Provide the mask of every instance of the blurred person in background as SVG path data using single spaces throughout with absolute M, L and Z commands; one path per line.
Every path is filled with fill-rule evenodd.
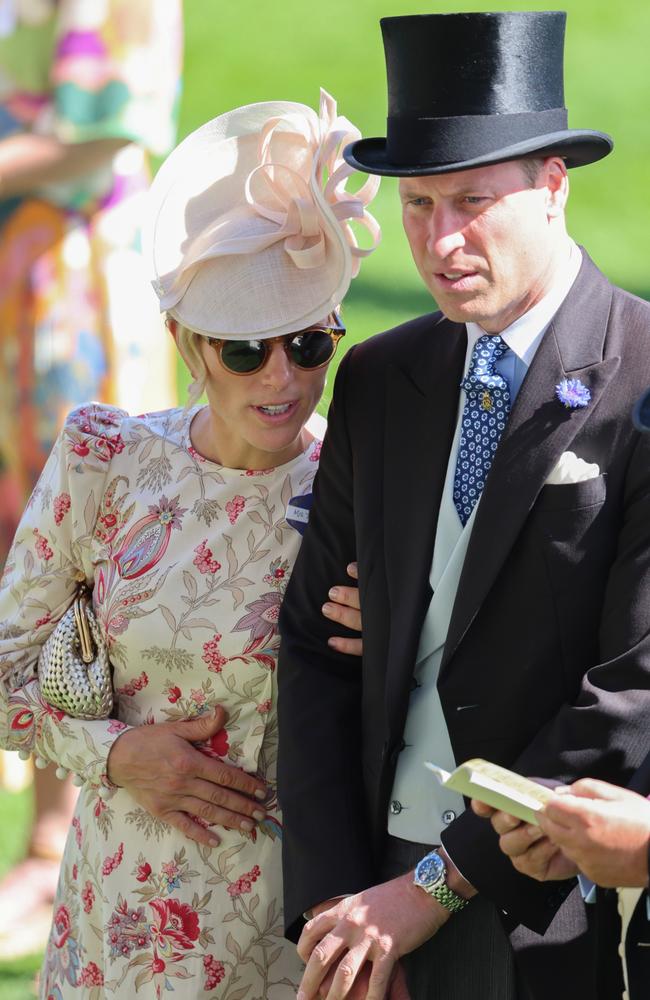
M 174 345 L 161 342 L 155 298 L 147 287 L 138 248 L 140 209 L 149 181 L 148 153 L 165 154 L 174 143 L 182 50 L 182 12 L 180 0 L 57 0 L 4 0 L 0 5 L 0 386 L 0 569 L 4 562 L 21 513 L 68 410 L 85 399 L 101 399 L 144 410 L 171 404 L 175 397 Z M 74 789 L 55 780 L 52 768 L 34 774 L 35 814 L 25 860 L 0 883 L 0 930 L 11 929 L 16 920 L 53 897 L 60 857 L 74 804 Z
M 190 135 L 163 164 L 151 188 L 146 259 L 151 259 L 156 292 L 182 355 L 194 378 L 188 406 L 133 418 L 115 407 L 89 403 L 70 413 L 18 528 L 0 591 L 0 676 L 0 742 L 76 773 L 83 786 L 68 836 L 41 982 L 41 996 L 62 999 L 83 995 L 158 997 L 170 989 L 183 1000 L 211 994 L 290 1000 L 300 981 L 301 963 L 293 945 L 282 939 L 281 816 L 274 787 L 277 751 L 276 672 L 279 610 L 308 515 L 321 444 L 305 426 L 320 398 L 329 364 L 344 333 L 338 309 L 363 256 L 348 222 L 352 218 L 368 227 L 376 244 L 379 229 L 365 210 L 379 184 L 374 178 L 353 195 L 344 188 L 350 172 L 339 151 L 358 133 L 323 92 L 319 115 L 304 105 L 282 102 L 251 105 L 220 116 Z M 116 701 L 112 718 L 84 721 L 54 710 L 43 701 L 36 675 L 38 653 L 76 593 L 80 578 L 93 588 L 93 609 L 109 645 Z M 339 637 L 335 647 L 353 653 L 349 641 Z

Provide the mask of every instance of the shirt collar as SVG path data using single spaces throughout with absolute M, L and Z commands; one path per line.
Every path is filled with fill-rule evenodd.
M 570 239 L 568 262 L 555 284 L 541 300 L 499 334 L 512 351 L 528 368 L 550 322 L 569 292 L 578 274 L 582 261 L 582 254 L 574 242 Z M 468 351 L 466 362 L 466 368 L 477 340 L 486 333 L 477 323 L 467 322 Z

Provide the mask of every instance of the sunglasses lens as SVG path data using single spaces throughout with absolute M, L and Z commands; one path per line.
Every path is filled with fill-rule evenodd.
M 223 341 L 221 348 L 221 361 L 226 368 L 234 373 L 243 374 L 250 373 L 260 368 L 266 355 L 266 347 L 263 341 L 250 340 L 252 341 Z
M 302 369 L 313 369 L 325 364 L 330 360 L 334 353 L 336 346 L 334 339 L 325 330 L 313 330 L 295 335 L 289 342 L 288 351 L 292 362 Z

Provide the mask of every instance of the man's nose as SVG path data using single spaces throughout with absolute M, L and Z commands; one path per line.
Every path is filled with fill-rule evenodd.
M 454 211 L 447 208 L 443 205 L 438 205 L 433 209 L 429 222 L 429 230 L 427 240 L 427 252 L 433 257 L 443 261 L 456 250 L 465 246 L 465 239 L 462 222 Z
M 283 344 L 279 343 L 274 343 L 270 345 L 270 352 L 266 363 L 261 372 L 263 383 L 271 389 L 278 391 L 283 389 L 291 382 L 293 375 L 293 369 Z

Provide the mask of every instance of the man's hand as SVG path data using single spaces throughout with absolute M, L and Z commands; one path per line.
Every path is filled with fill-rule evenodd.
M 386 1000 L 411 1000 L 403 965 L 398 961 L 393 968 L 393 972 L 386 995 Z M 366 1000 L 372 967 L 371 963 L 367 962 L 357 977 L 353 986 L 348 995 L 348 1000 Z M 321 984 L 318 995 L 319 1000 L 326 1000 L 339 964 L 333 966 Z
M 339 623 L 352 630 L 362 632 L 362 626 L 360 608 L 359 591 L 357 586 L 353 587 L 338 585 L 332 587 L 329 592 L 330 601 L 324 604 L 322 608 L 323 615 L 330 620 Z M 328 645 L 336 651 L 358 656 L 362 656 L 362 638 L 356 639 L 335 636 L 328 639 Z M 358 580 L 358 569 L 356 561 L 347 566 L 348 575 L 354 580 Z
M 650 836 L 650 801 L 637 793 L 594 779 L 581 779 L 570 786 L 569 790 L 548 803 L 540 816 L 540 824 L 546 836 L 564 852 L 590 880 L 604 887 L 648 886 L 648 844 Z
M 329 1000 L 352 999 L 362 995 L 355 991 L 357 980 L 362 988 L 368 975 L 365 1000 L 382 1000 L 387 995 L 397 960 L 429 939 L 450 917 L 449 911 L 413 883 L 412 872 L 385 883 L 345 898 L 307 923 L 299 941 L 298 950 L 306 965 L 297 1000 L 314 1000 L 323 995 Z M 320 992 L 322 982 L 338 960 L 327 994 Z M 403 989 L 403 980 L 398 979 L 396 989 Z M 365 963 L 371 963 L 370 976 Z
M 499 847 L 511 860 L 516 870 L 539 881 L 567 879 L 578 874 L 578 869 L 574 862 L 563 853 L 562 849 L 550 840 L 539 827 L 524 822 L 509 814 L 495 809 L 477 800 L 472 800 L 472 809 L 480 816 L 490 819 L 493 827 L 499 835 Z
M 213 847 L 220 841 L 214 832 L 204 827 L 201 823 L 251 831 L 257 822 L 265 818 L 265 811 L 260 802 L 266 791 L 264 783 L 258 778 L 201 751 L 200 744 L 207 744 L 223 727 L 227 717 L 223 708 L 217 707 L 214 713 L 189 720 L 142 725 L 126 731 L 119 736 L 109 752 L 107 767 L 109 780 L 128 791 L 133 798 L 151 814 L 179 830 L 192 840 Z

